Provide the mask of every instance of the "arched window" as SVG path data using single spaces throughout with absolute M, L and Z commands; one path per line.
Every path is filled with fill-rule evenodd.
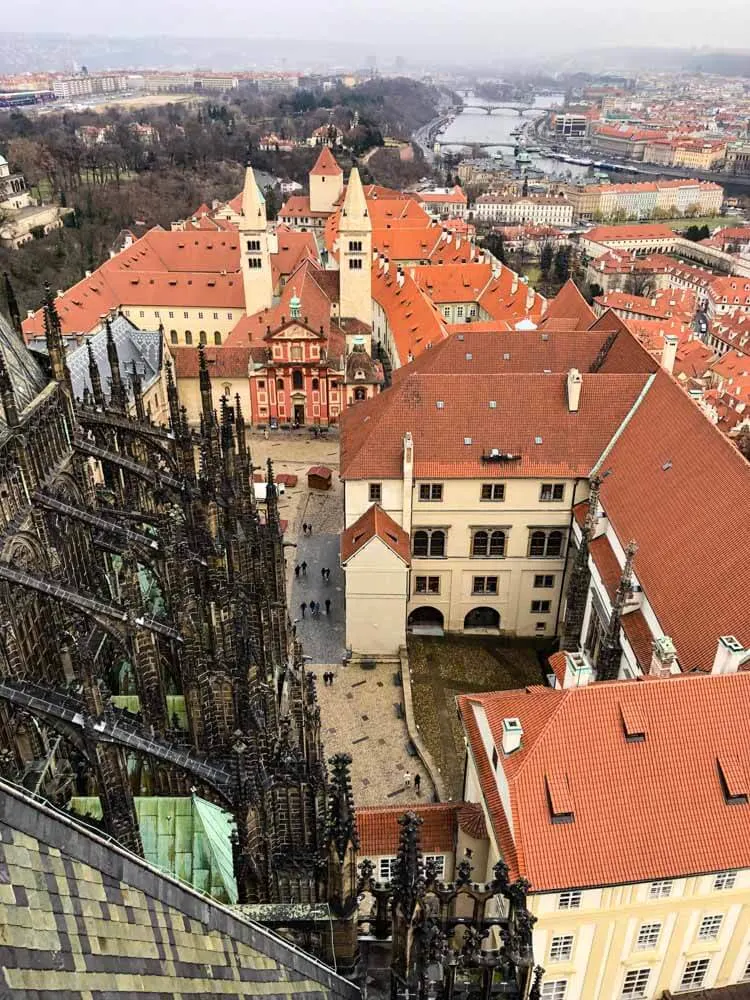
M 301 390 L 303 387 L 303 374 L 301 370 L 293 370 L 292 375 L 292 385 L 293 389 L 297 390 Z
M 413 556 L 428 556 L 429 540 L 429 535 L 427 531 L 421 530 L 415 532 L 413 540 Z
M 319 379 L 317 378 L 313 378 L 312 381 L 312 390 L 316 392 L 319 388 Z
M 430 555 L 433 556 L 443 557 L 445 554 L 445 532 L 441 530 L 437 530 L 432 532 L 430 540 Z
M 172 329 L 170 332 L 170 340 L 173 345 L 178 343 L 178 335 L 176 330 Z
M 199 338 L 200 344 L 205 345 L 207 344 L 207 336 L 206 331 L 202 330 L 199 333 Z
M 546 535 L 544 531 L 532 531 L 530 538 L 530 542 L 529 555 L 532 557 L 542 557 L 545 555 L 546 541 Z
M 284 387 L 284 381 L 282 378 L 278 378 L 276 382 L 276 386 L 278 391 L 283 391 Z
M 503 557 L 505 553 L 505 532 L 498 530 L 491 532 L 489 544 L 489 555 L 496 557 Z
M 222 337 L 220 332 L 215 330 L 214 335 L 214 344 L 218 346 L 220 346 L 222 342 Z
M 488 553 L 488 546 L 489 540 L 487 531 L 481 530 L 474 533 L 472 544 L 472 556 L 486 556 Z
M 366 393 L 365 389 L 361 387 L 356 387 L 354 394 L 354 399 L 357 401 L 362 401 L 366 399 Z
M 185 344 L 188 345 L 192 345 L 192 334 L 190 330 L 186 330 L 185 333 Z
M 548 534 L 546 555 L 551 557 L 561 555 L 563 540 L 563 533 L 560 531 L 552 531 Z

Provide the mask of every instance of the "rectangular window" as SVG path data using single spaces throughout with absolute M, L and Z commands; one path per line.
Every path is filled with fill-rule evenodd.
M 648 897 L 651 899 L 656 899 L 669 897 L 672 891 L 673 883 L 671 880 L 660 880 L 651 883 L 649 887 Z
M 414 592 L 417 594 L 439 594 L 440 590 L 440 580 L 438 576 L 420 576 L 415 576 L 415 588 Z
M 443 485 L 436 483 L 426 483 L 419 486 L 419 497 L 420 501 L 442 501 L 443 497 Z
M 184 318 L 186 319 L 190 318 L 188 316 L 188 312 L 186 311 L 184 311 Z
M 535 631 L 540 632 L 546 631 L 547 625 L 546 621 L 537 621 L 535 624 Z
M 390 881 L 393 876 L 393 871 L 396 860 L 396 857 L 384 857 L 379 859 L 378 874 L 379 881 Z
M 488 483 L 486 484 L 482 484 L 481 491 L 481 501 L 505 501 L 505 483 Z
M 736 880 L 737 872 L 735 871 L 729 871 L 725 872 L 719 873 L 714 878 L 713 888 L 717 891 L 720 891 L 734 888 Z
M 551 602 L 547 600 L 535 600 L 531 602 L 531 613 L 549 613 L 551 608 Z
M 174 313 L 173 311 L 169 311 L 168 316 L 169 314 L 169 318 L 174 318 Z
M 548 574 L 538 574 L 534 576 L 534 583 L 533 585 L 535 589 L 549 589 L 553 588 L 555 579 L 554 575 Z
M 711 914 L 703 917 L 698 932 L 698 940 L 713 940 L 718 937 L 723 921 L 723 914 Z
M 543 984 L 541 992 L 542 1000 L 565 1000 L 567 987 L 567 980 L 549 980 Z
M 650 968 L 642 968 L 630 970 L 626 973 L 621 994 L 620 993 L 621 1000 L 637 1000 L 646 997 L 650 973 Z
M 708 970 L 710 960 L 707 957 L 687 962 L 680 984 L 680 989 L 685 990 L 694 989 L 702 987 Z
M 436 878 L 443 879 L 445 874 L 445 855 L 424 855 L 424 860 L 425 864 L 431 864 L 436 875 Z
M 362 252 L 362 241 L 349 240 L 349 252 Z
M 558 909 L 563 910 L 580 908 L 582 895 L 581 890 L 566 890 L 568 891 L 561 892 L 558 898 Z
M 247 251 L 252 252 L 259 252 L 261 248 L 260 240 L 254 239 L 252 240 L 247 240 Z
M 464 313 L 464 309 L 463 306 L 458 306 L 457 309 L 457 316 L 458 318 L 462 318 Z
M 359 257 L 355 259 L 349 259 L 349 269 L 356 269 L 361 270 L 363 266 L 363 261 Z
M 204 312 L 200 311 L 198 313 L 198 319 L 203 319 L 204 317 L 203 313 Z
M 474 576 L 473 581 L 472 594 L 487 594 L 496 595 L 498 591 L 498 576 Z
M 645 923 L 640 927 L 636 943 L 636 948 L 640 950 L 654 948 L 658 945 L 662 924 L 659 922 Z
M 213 313 L 213 318 L 214 320 L 218 320 L 219 316 L 220 315 L 216 312 Z
M 142 319 L 145 315 L 145 312 L 142 310 L 140 310 L 139 314 Z
M 551 483 L 544 483 L 541 485 L 540 496 L 540 501 L 562 501 L 564 498 L 564 484 L 560 483 L 553 484 Z
M 569 960 L 572 954 L 573 940 L 573 935 L 558 935 L 552 937 L 549 956 L 549 961 L 562 961 Z
M 379 483 L 369 483 L 369 502 L 380 502 L 382 498 L 382 485 Z

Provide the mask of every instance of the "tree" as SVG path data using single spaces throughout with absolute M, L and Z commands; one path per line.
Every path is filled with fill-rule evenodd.
M 561 246 L 557 251 L 554 258 L 554 268 L 556 277 L 560 284 L 565 283 L 570 276 L 570 247 L 566 246 Z
M 267 219 L 270 221 L 276 220 L 280 206 L 280 200 L 275 186 L 268 185 L 264 190 L 265 203 Z
M 487 250 L 502 264 L 506 264 L 506 257 L 503 238 L 501 234 L 490 233 L 482 241 L 480 245 Z
M 547 279 L 553 264 L 554 254 L 554 250 L 552 245 L 549 241 L 545 241 L 541 247 L 540 256 L 540 268 L 542 275 Z
M 710 231 L 708 226 L 704 224 L 703 226 L 694 225 L 688 226 L 684 232 L 685 237 L 693 242 L 697 242 L 710 237 Z

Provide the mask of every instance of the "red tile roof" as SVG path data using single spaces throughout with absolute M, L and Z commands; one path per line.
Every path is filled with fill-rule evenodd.
M 350 526 L 341 533 L 341 562 L 346 563 L 371 540 L 377 537 L 407 565 L 410 565 L 410 536 L 377 504 L 373 504 Z
M 540 325 L 545 327 L 553 320 L 573 320 L 577 325 L 576 329 L 587 330 L 595 322 L 596 316 L 576 285 L 570 278 L 562 287 L 556 296 L 550 301 L 545 316 Z
M 398 851 L 400 831 L 398 820 L 407 811 L 414 811 L 423 821 L 419 829 L 420 849 L 425 854 L 449 854 L 455 851 L 457 831 L 457 817 L 463 803 L 449 802 L 434 804 L 411 804 L 388 807 L 380 806 L 358 808 L 356 814 L 360 843 L 360 855 L 372 857 L 383 856 L 395 856 Z
M 402 365 L 407 363 L 410 357 L 417 357 L 426 349 L 446 338 L 447 334 L 442 316 L 438 309 L 416 284 L 407 271 L 399 278 L 395 266 L 391 264 L 387 272 L 376 261 L 372 268 L 372 297 L 386 314 L 397 355 Z
M 569 478 L 588 475 L 646 384 L 646 374 L 584 376 L 578 412 L 569 412 L 566 399 L 566 375 L 557 373 L 543 374 L 516 373 L 505 375 L 410 375 L 399 380 L 386 392 L 346 410 L 341 419 L 341 475 L 345 479 L 401 478 L 404 433 L 411 432 L 414 440 L 414 475 L 420 478 L 498 478 L 551 475 Z M 486 464 L 481 458 L 493 448 L 521 457 L 517 460 Z
M 323 146 L 319 156 L 310 172 L 311 175 L 337 176 L 343 174 L 343 171 L 333 156 L 328 146 Z
M 295 219 L 302 219 L 306 218 L 317 219 L 323 219 L 328 218 L 330 212 L 319 212 L 311 210 L 309 196 L 305 195 L 291 195 L 284 203 L 279 211 L 279 217 L 282 219 L 290 218 Z
M 750 719 L 743 708 L 750 696 L 750 673 L 716 676 L 689 675 L 662 680 L 597 683 L 564 691 L 538 687 L 525 690 L 461 696 L 458 701 L 499 846 L 507 848 L 512 875 L 521 874 L 530 879 L 533 891 L 542 892 L 577 887 L 623 884 L 750 867 L 750 805 L 727 805 L 717 766 L 718 759 L 747 761 Z M 514 835 L 511 839 L 496 782 L 474 714 L 484 710 L 497 748 L 502 746 L 502 718 L 519 717 L 523 730 L 522 749 L 499 759 L 508 783 Z M 566 781 L 573 816 L 570 822 L 553 824 L 546 787 L 547 777 Z M 645 741 L 626 741 L 623 718 L 639 716 L 645 729 Z M 688 767 L 668 767 L 664 762 L 689 761 Z
M 487 836 L 487 831 L 483 809 L 480 803 L 465 803 L 460 809 L 458 816 L 458 825 L 460 830 L 476 840 L 484 840 Z
M 675 233 L 666 225 L 653 223 L 655 224 L 640 224 L 596 227 L 583 235 L 582 239 L 587 241 L 603 243 L 615 243 L 620 241 L 645 240 L 661 240 L 670 241 L 675 239 Z
M 493 277 L 492 267 L 490 263 L 480 262 L 457 264 L 441 266 L 418 266 L 411 269 L 410 273 L 420 288 L 437 304 L 458 302 L 467 303 L 478 302 L 484 290 Z
M 612 470 L 602 481 L 601 503 L 623 547 L 632 538 L 640 545 L 633 568 L 664 633 L 673 639 L 682 670 L 711 669 L 719 635 L 735 635 L 745 647 L 750 647 L 750 601 L 745 600 L 739 581 L 745 580 L 750 543 L 750 520 L 740 515 L 750 493 L 750 466 L 736 448 L 708 421 L 675 380 L 659 369 L 653 382 L 603 462 L 601 472 Z
M 209 372 L 212 378 L 233 377 L 247 377 L 251 353 L 247 347 L 205 347 L 204 351 Z M 199 351 L 197 347 L 183 347 L 174 350 L 173 355 L 176 379 L 199 378 Z

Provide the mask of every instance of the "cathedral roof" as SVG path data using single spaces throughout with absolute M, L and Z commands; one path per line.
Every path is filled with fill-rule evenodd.
M 19 411 L 27 407 L 39 394 L 44 388 L 47 382 L 37 362 L 4 315 L 0 312 L 0 350 L 12 382 Z M 4 422 L 1 409 L 0 411 L 0 423 Z

